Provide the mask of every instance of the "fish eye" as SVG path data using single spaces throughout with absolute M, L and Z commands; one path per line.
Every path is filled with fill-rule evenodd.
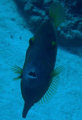
M 36 77 L 36 73 L 34 71 L 30 71 L 29 74 L 30 77 L 35 78 Z
M 54 49 L 58 46 L 57 45 L 53 40 L 52 42 L 52 49 Z
M 29 39 L 29 44 L 32 45 L 33 45 L 34 41 L 34 37 L 33 37 Z

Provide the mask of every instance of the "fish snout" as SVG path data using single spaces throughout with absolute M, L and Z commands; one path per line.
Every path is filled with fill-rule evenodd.
M 38 72 L 34 69 L 30 69 L 29 71 L 28 69 L 27 75 L 26 73 L 23 79 L 24 85 L 28 88 L 35 88 L 39 86 L 39 79 Z
M 31 78 L 37 78 L 37 75 L 35 71 L 33 70 L 32 70 L 28 72 L 28 76 Z

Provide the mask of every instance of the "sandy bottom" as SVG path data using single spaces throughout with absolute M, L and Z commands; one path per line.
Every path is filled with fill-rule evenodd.
M 28 46 L 28 41 L 31 36 L 32 38 L 32 33 L 27 29 L 29 28 L 25 28 L 26 24 L 24 20 L 19 14 L 17 10 L 17 8 L 15 4 L 12 0 L 0 0 L 0 120 L 23 120 L 22 115 L 22 111 L 24 102 L 21 95 L 20 84 L 20 80 L 16 81 L 13 81 L 13 78 L 17 76 L 16 75 L 11 69 L 13 65 L 17 65 L 21 67 L 22 67 L 24 62 L 26 50 Z M 61 77 L 59 86 L 57 92 L 49 102 L 42 104 L 35 104 L 29 111 L 26 119 L 29 120 L 82 120 L 82 59 L 78 56 L 71 54 L 70 53 L 60 49 L 58 49 L 57 61 L 56 66 L 64 66 L 64 69 L 62 73 L 61 72 Z

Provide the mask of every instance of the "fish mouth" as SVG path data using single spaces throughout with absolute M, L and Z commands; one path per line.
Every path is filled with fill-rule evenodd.
M 36 78 L 37 77 L 35 71 L 30 71 L 28 74 L 30 78 Z

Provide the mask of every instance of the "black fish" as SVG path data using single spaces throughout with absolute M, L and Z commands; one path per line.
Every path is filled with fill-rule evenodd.
M 39 101 L 44 101 L 48 100 L 48 98 L 52 96 L 55 92 L 59 83 L 59 78 L 57 75 L 60 73 L 61 69 L 60 67 L 59 67 L 54 70 L 56 60 L 57 50 L 57 44 L 56 27 L 58 27 L 65 19 L 65 15 L 64 11 L 62 7 L 59 3 L 55 2 L 53 2 L 50 6 L 49 10 L 49 14 L 50 18 L 43 23 L 38 30 L 35 35 L 31 38 L 30 38 L 29 42 L 29 46 L 26 53 L 26 57 L 24 65 L 22 69 L 16 66 L 15 68 L 14 66 L 14 71 L 20 74 L 21 75 L 17 78 L 21 78 L 21 88 L 22 96 L 25 102 L 22 117 L 25 118 L 27 114 L 27 113 L 32 106 Z

